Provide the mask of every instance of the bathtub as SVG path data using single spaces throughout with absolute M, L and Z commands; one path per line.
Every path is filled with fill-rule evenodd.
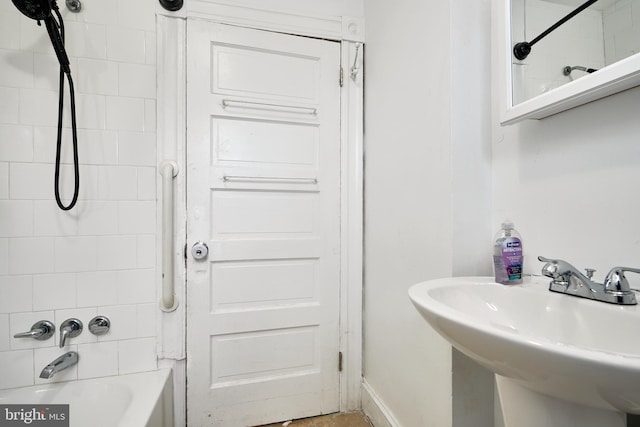
M 0 405 L 13 404 L 39 405 L 44 404 L 69 404 L 69 415 L 70 427 L 173 427 L 173 417 L 172 378 L 170 368 L 156 371 L 102 378 L 90 379 L 39 385 L 6 390 L 0 390 Z

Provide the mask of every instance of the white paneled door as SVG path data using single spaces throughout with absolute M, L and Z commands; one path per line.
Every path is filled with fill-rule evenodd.
M 187 204 L 188 208 L 187 263 L 187 414 L 189 426 L 250 426 L 332 412 L 339 410 L 340 196 L 340 44 L 328 41 L 190 20 L 187 32 Z M 199 252 L 192 246 L 200 241 Z

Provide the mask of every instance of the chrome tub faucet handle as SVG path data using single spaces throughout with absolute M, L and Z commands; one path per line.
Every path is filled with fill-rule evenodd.
M 46 320 L 42 320 L 37 322 L 32 325 L 30 330 L 26 332 L 16 333 L 13 338 L 32 338 L 38 340 L 45 340 L 49 338 L 54 334 L 55 330 L 55 325 L 51 322 Z
M 78 319 L 74 318 L 70 318 L 63 322 L 60 328 L 60 340 L 59 347 L 62 348 L 65 346 L 67 338 L 73 338 L 77 336 L 82 332 L 83 328 L 82 322 Z

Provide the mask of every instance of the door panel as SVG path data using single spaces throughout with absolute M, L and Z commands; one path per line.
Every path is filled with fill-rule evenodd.
M 222 166 L 251 167 L 282 164 L 290 166 L 315 170 L 318 166 L 318 128 L 314 126 L 305 126 L 300 124 L 251 120 L 240 121 L 231 119 L 227 120 L 212 120 L 212 128 L 215 158 L 215 163 Z
M 319 58 L 275 50 L 266 50 L 244 46 L 232 46 L 214 42 L 211 46 L 212 52 L 211 56 L 216 72 L 212 73 L 212 93 L 233 95 L 247 97 L 256 97 L 289 101 L 308 101 L 313 102 L 317 100 L 319 91 L 319 79 L 320 67 Z M 276 73 L 265 73 L 264 70 L 280 70 Z
M 340 200 L 339 47 L 338 43 L 190 20 L 188 24 L 187 117 L 187 164 L 188 242 L 204 241 L 210 250 L 206 260 L 187 259 L 187 343 L 188 423 L 194 426 L 250 426 L 338 411 L 339 407 L 338 336 L 340 273 Z

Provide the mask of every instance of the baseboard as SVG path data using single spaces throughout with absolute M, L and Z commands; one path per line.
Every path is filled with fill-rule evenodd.
M 370 420 L 374 427 L 401 427 L 401 426 L 384 403 L 364 378 L 362 384 L 362 409 L 365 414 Z

